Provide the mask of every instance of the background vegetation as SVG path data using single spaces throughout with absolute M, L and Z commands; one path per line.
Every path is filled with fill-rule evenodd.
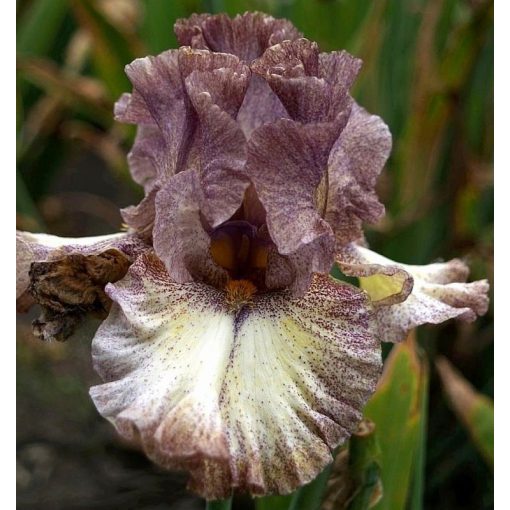
M 176 46 L 172 26 L 175 19 L 199 11 L 236 13 L 256 9 L 291 19 L 306 36 L 319 42 L 323 50 L 346 49 L 366 62 L 353 94 L 366 109 L 383 117 L 393 133 L 394 151 L 378 187 L 387 209 L 386 219 L 367 234 L 374 249 L 401 262 L 420 263 L 461 255 L 467 257 L 474 278 L 492 277 L 493 229 L 493 3 L 482 0 L 18 0 L 17 191 L 18 228 L 76 237 L 117 231 L 121 222 L 117 208 L 138 202 L 142 192 L 130 181 L 125 158 L 134 136 L 133 128 L 113 122 L 112 105 L 121 93 L 131 89 L 122 67 L 135 58 Z M 384 384 L 366 411 L 375 424 L 378 446 L 376 479 L 382 479 L 384 495 L 377 509 L 492 509 L 492 453 L 493 333 L 491 312 L 474 324 L 449 323 L 441 327 L 419 329 L 417 342 L 411 340 L 392 354 Z M 88 387 L 97 380 L 90 365 L 89 342 L 84 336 L 64 344 L 42 345 L 31 336 L 28 318 L 21 318 L 18 330 L 18 505 L 20 509 L 158 509 L 201 508 L 203 504 L 186 493 L 180 477 L 161 472 L 140 455 L 120 443 L 107 422 L 98 417 L 88 396 Z M 286 508 L 287 500 L 260 501 L 257 508 Z M 459 383 L 470 403 L 459 407 Z M 463 375 L 455 374 L 441 356 L 445 356 Z M 248 501 L 234 501 L 235 508 L 249 508 Z M 294 508 L 305 509 L 306 502 L 294 502 Z M 475 387 L 465 389 L 464 377 Z

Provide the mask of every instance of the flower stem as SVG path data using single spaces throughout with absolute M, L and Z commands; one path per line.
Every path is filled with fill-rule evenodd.
M 222 500 L 206 501 L 206 510 L 231 510 L 232 502 L 232 498 Z
M 323 472 L 319 474 L 315 480 L 297 490 L 294 494 L 288 510 L 318 510 L 320 508 L 328 480 L 331 473 L 333 464 L 330 464 L 325 468 Z

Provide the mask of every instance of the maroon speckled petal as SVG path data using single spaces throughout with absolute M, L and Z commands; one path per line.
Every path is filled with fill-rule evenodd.
M 135 207 L 127 208 L 123 213 L 126 223 L 141 233 L 150 235 L 150 226 L 154 223 L 155 197 L 158 190 L 164 188 L 168 180 L 177 173 L 190 168 L 195 170 L 200 180 L 200 192 L 198 196 L 201 212 L 212 227 L 228 220 L 241 205 L 249 180 L 242 172 L 246 157 L 246 141 L 240 126 L 235 119 L 243 101 L 248 85 L 251 70 L 234 55 L 187 48 L 167 51 L 157 56 L 134 60 L 126 69 L 134 88 L 133 94 L 122 96 L 116 106 L 116 117 L 122 121 L 139 123 L 137 138 L 128 158 L 134 180 L 144 186 L 147 195 L 142 203 Z M 164 208 L 164 202 L 160 199 L 158 203 Z
M 223 68 L 208 72 L 193 71 L 186 79 L 186 88 L 199 120 L 197 136 L 197 171 L 200 178 L 202 196 L 201 211 L 208 223 L 214 228 L 230 218 L 241 205 L 249 181 L 242 171 L 246 160 L 246 141 L 243 133 L 235 119 L 238 110 L 242 102 L 248 85 L 249 71 L 247 67 L 241 65 L 239 69 Z
M 106 288 L 114 303 L 110 316 L 100 328 L 93 342 L 94 366 L 106 383 L 91 388 L 91 395 L 100 413 L 111 421 L 123 437 L 140 443 L 149 457 L 164 467 L 189 471 L 191 488 L 207 499 L 225 498 L 235 490 L 256 495 L 288 493 L 313 479 L 332 459 L 330 451 L 349 437 L 361 419 L 363 406 L 374 390 L 381 369 L 380 346 L 371 334 L 370 309 L 364 294 L 352 286 L 334 283 L 329 277 L 317 275 L 305 296 L 299 299 L 292 298 L 287 292 L 255 295 L 249 306 L 234 310 L 227 305 L 225 293 L 198 283 L 177 284 L 169 278 L 163 266 L 154 256 L 146 255 L 136 262 L 122 281 Z
M 139 135 L 130 157 L 135 159 L 134 164 L 137 165 L 140 157 L 144 159 L 144 167 L 131 170 L 137 182 L 153 181 L 152 167 L 156 169 L 158 181 L 162 182 L 182 169 L 185 163 L 196 120 L 190 113 L 190 106 L 184 89 L 179 62 L 180 50 L 169 50 L 158 55 L 137 59 L 126 67 L 126 72 L 134 87 L 132 94 L 124 94 L 115 106 L 116 119 L 128 123 L 134 123 L 144 127 Z M 151 165 L 147 169 L 147 159 Z
M 248 63 L 261 56 L 268 47 L 286 40 L 294 40 L 302 36 L 289 21 L 282 19 L 277 19 L 262 13 L 246 13 L 231 19 L 225 14 L 211 16 L 207 14 L 193 15 L 187 19 L 179 19 L 175 25 L 175 30 L 180 44 L 187 45 L 197 49 L 209 49 L 216 52 L 232 53 Z M 288 117 L 285 109 L 278 98 L 271 90 L 266 81 L 258 76 L 252 76 L 246 96 L 238 115 L 238 120 L 245 135 L 249 136 L 255 128 L 265 123 Z
M 213 261 L 210 252 L 210 246 L 211 240 L 204 227 L 200 212 L 200 206 L 202 193 L 199 176 L 191 169 L 178 174 L 165 185 L 159 192 L 156 198 L 156 217 L 153 234 L 154 250 L 165 265 L 172 279 L 178 282 L 187 282 L 195 280 L 203 281 L 222 288 L 227 281 L 227 273 Z
M 266 81 L 261 77 L 257 75 L 252 75 L 248 89 L 243 103 L 238 114 L 237 119 L 246 137 L 249 137 L 256 128 L 263 124 L 273 122 L 279 119 L 288 118 L 287 111 L 276 94 L 271 89 Z
M 293 41 L 286 41 L 270 48 L 251 66 L 254 72 L 264 77 L 287 110 L 292 119 L 307 123 L 332 121 L 343 111 L 350 106 L 350 98 L 347 93 L 358 73 L 361 66 L 361 60 L 355 58 L 345 51 L 321 55 L 317 44 L 304 38 Z
M 128 162 L 131 174 L 134 181 L 142 186 L 147 194 L 153 188 L 160 175 L 164 175 L 170 164 L 165 140 L 157 126 L 140 124 L 138 127 L 135 141 L 131 150 L 128 155 Z
M 207 14 L 194 14 L 186 19 L 179 19 L 175 24 L 174 29 L 180 45 L 185 45 L 200 49 L 208 49 L 212 51 L 232 54 L 237 56 L 242 60 L 248 63 L 262 55 L 267 48 L 282 41 L 297 39 L 302 34 L 286 19 L 276 19 L 266 14 L 258 12 L 247 12 L 232 18 L 228 17 L 225 13 L 212 16 Z
M 398 342 L 404 340 L 411 329 L 423 324 L 437 324 L 453 318 L 469 321 L 475 320 L 477 316 L 485 314 L 488 308 L 488 282 L 484 280 L 465 283 L 469 270 L 462 261 L 455 259 L 448 262 L 419 266 L 396 263 L 363 247 L 352 244 L 338 256 L 340 268 L 350 267 L 353 275 L 360 276 L 360 285 L 369 295 L 377 306 L 375 315 L 375 319 L 380 339 L 389 342 Z M 412 292 L 409 293 L 409 283 L 404 280 L 403 291 L 395 294 L 405 274 L 413 280 Z M 394 301 L 406 298 L 403 302 Z
M 281 100 L 291 118 L 260 126 L 253 132 L 248 144 L 247 173 L 267 214 L 267 227 L 280 255 L 284 256 L 294 275 L 293 288 L 295 292 L 303 292 L 313 272 L 329 272 L 333 262 L 334 248 L 334 234 L 329 224 L 324 220 L 327 186 L 327 168 L 331 150 L 348 121 L 352 102 L 348 90 L 359 70 L 360 62 L 344 52 L 331 55 L 327 58 L 320 54 L 317 45 L 305 39 L 286 41 L 267 50 L 261 58 L 254 62 L 252 69 L 266 80 Z M 270 288 L 281 283 L 276 268 L 268 268 L 267 283 Z
M 376 180 L 384 165 L 391 151 L 391 135 L 387 127 L 379 117 L 369 114 L 354 102 L 349 120 L 331 152 L 328 165 L 328 181 L 327 204 L 325 210 L 325 219 L 333 228 L 339 246 L 358 239 L 362 236 L 362 221 L 374 223 L 384 215 L 384 206 L 379 202 L 375 189 Z
M 138 233 L 142 237 L 150 242 L 152 239 L 152 232 L 155 220 L 156 208 L 155 200 L 159 189 L 159 185 L 154 185 L 138 205 L 134 206 L 129 206 L 120 210 L 121 216 L 127 226 Z
M 305 253 L 313 254 L 314 264 L 304 267 L 300 265 L 299 271 L 305 269 L 304 279 L 308 278 L 312 271 L 328 273 L 333 263 L 334 247 L 334 235 L 329 225 L 322 218 L 317 208 L 316 193 L 326 168 L 329 151 L 333 142 L 331 135 L 332 126 L 323 124 L 303 125 L 290 120 L 281 120 L 274 124 L 265 125 L 254 131 L 248 145 L 247 173 L 253 183 L 259 199 L 267 213 L 266 219 L 269 232 L 281 255 L 296 257 L 303 262 Z
M 132 94 L 124 94 L 115 106 L 116 119 L 128 123 L 134 123 L 144 127 L 132 151 L 131 158 L 135 158 L 134 165 L 138 164 L 141 157 L 145 161 L 142 176 L 137 168 L 133 169 L 134 178 L 138 182 L 150 179 L 151 175 L 145 176 L 147 160 L 156 170 L 161 185 L 169 177 L 185 169 L 194 140 L 194 134 L 197 127 L 197 120 L 183 82 L 193 71 L 212 71 L 216 69 L 229 68 L 240 75 L 247 75 L 248 69 L 240 63 L 238 58 L 232 55 L 214 53 L 186 48 L 177 50 L 168 50 L 158 55 L 137 59 L 126 67 L 126 72 L 134 87 Z M 223 91 L 217 91 L 214 102 L 223 108 L 232 109 L 237 112 L 243 100 L 243 95 L 239 96 L 238 92 L 233 87 Z M 247 84 L 242 84 L 243 94 Z

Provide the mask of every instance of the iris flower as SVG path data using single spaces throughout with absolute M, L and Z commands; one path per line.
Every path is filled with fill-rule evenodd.
M 345 51 L 321 53 L 317 44 L 305 39 L 291 23 L 258 12 L 235 16 L 199 14 L 176 22 L 175 31 L 181 47 L 134 61 L 125 68 L 134 90 L 115 103 L 116 120 L 138 125 L 136 140 L 128 157 L 132 178 L 146 190 L 141 203 L 123 210 L 126 232 L 96 238 L 72 239 L 18 232 L 18 308 L 25 311 L 34 301 L 42 306 L 42 315 L 34 324 L 34 332 L 44 339 L 65 340 L 88 312 L 104 318 L 92 343 L 93 364 L 104 382 L 89 390 L 96 407 L 123 437 L 140 445 L 149 458 L 164 467 L 189 472 L 191 489 L 208 499 L 226 498 L 235 490 L 258 495 L 288 493 L 313 479 L 332 459 L 331 451 L 350 436 L 361 419 L 363 407 L 375 389 L 381 370 L 381 342 L 400 342 L 414 326 L 457 318 L 470 321 L 487 310 L 487 281 L 465 283 L 469 269 L 459 260 L 422 266 L 400 265 L 369 250 L 364 240 L 361 224 L 377 222 L 385 212 L 375 193 L 376 181 L 391 151 L 391 135 L 383 120 L 360 107 L 349 94 L 362 62 Z M 359 277 L 359 288 L 328 276 L 335 264 L 347 275 Z

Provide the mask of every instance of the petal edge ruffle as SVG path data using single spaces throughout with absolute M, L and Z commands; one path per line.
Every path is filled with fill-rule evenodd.
M 360 285 L 370 296 L 376 306 L 374 317 L 380 340 L 388 342 L 399 342 L 405 339 L 409 331 L 420 325 L 427 324 L 437 324 L 453 318 L 471 322 L 487 312 L 489 302 L 488 295 L 489 285 L 486 279 L 465 284 L 469 271 L 466 265 L 457 258 L 447 262 L 420 266 L 397 263 L 352 242 L 336 257 L 338 265 L 345 273 L 360 277 Z
M 183 469 L 190 473 L 190 486 L 206 499 L 225 498 L 234 490 L 260 495 L 271 493 L 287 493 L 312 480 L 331 460 L 330 451 L 350 435 L 361 418 L 364 404 L 375 388 L 381 367 L 379 343 L 372 337 L 369 305 L 364 294 L 354 287 L 336 283 L 327 276 L 316 276 L 307 294 L 302 298 L 293 298 L 286 292 L 257 295 L 243 308 L 234 311 L 227 306 L 224 293 L 198 283 L 178 284 L 169 279 L 163 265 L 153 255 L 144 255 L 132 266 L 126 278 L 117 284 L 108 286 L 108 293 L 115 303 L 110 316 L 100 328 L 93 343 L 94 365 L 106 383 L 91 388 L 91 395 L 101 414 L 110 420 L 124 437 L 139 441 L 150 458 L 164 467 Z

